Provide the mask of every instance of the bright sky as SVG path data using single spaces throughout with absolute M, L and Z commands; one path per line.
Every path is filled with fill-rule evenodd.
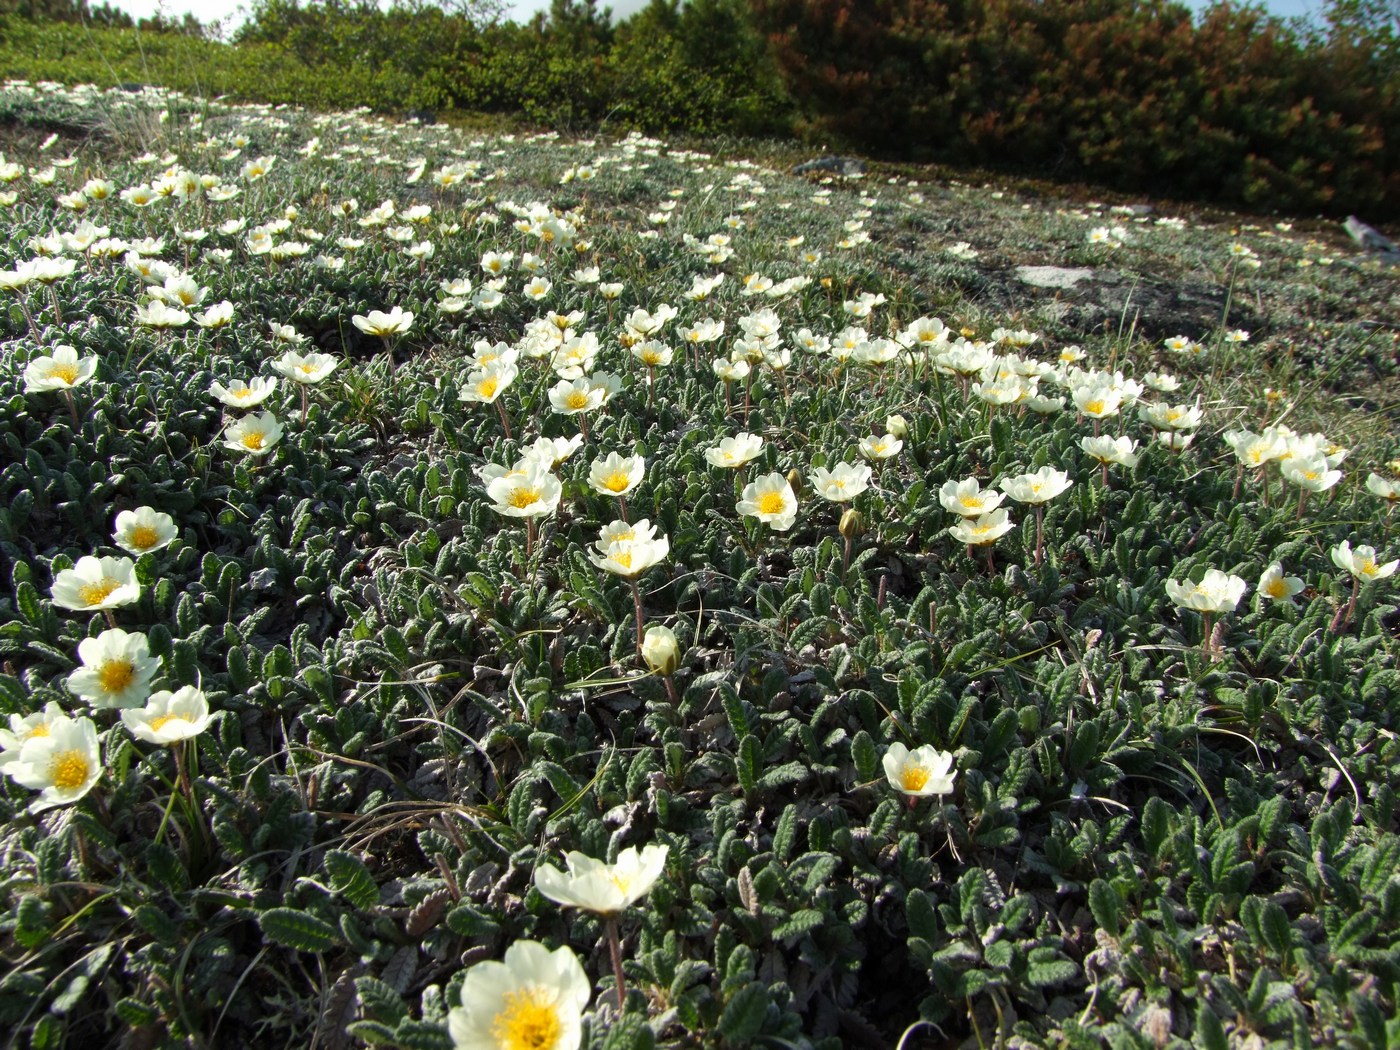
M 148 17 L 158 10 L 177 19 L 191 11 L 203 22 L 231 20 L 227 28 L 232 28 L 246 19 L 247 0 L 112 0 L 114 6 L 136 17 Z M 1275 14 L 1285 17 L 1321 12 L 1324 0 L 1265 0 L 1265 6 Z M 525 22 L 538 11 L 550 9 L 550 0 L 508 0 L 507 18 Z M 611 6 L 616 18 L 626 17 L 646 6 L 647 0 L 603 0 L 601 6 Z M 1183 0 L 1195 9 L 1206 6 L 1206 0 Z

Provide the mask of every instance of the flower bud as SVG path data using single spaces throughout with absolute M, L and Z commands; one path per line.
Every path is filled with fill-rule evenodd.
M 888 434 L 896 438 L 903 439 L 908 436 L 908 423 L 902 415 L 896 414 L 888 417 L 885 424 L 886 430 Z
M 865 522 L 861 513 L 854 508 L 847 508 L 841 515 L 838 527 L 840 534 L 849 541 L 853 540 L 865 531 Z
M 804 480 L 802 473 L 797 468 L 793 468 L 788 473 L 786 477 L 789 486 L 794 494 L 801 495 L 803 490 Z
M 652 672 L 665 676 L 671 676 L 679 666 L 680 654 L 677 638 L 669 628 L 661 625 L 656 625 L 648 628 L 645 633 L 642 645 L 643 660 Z

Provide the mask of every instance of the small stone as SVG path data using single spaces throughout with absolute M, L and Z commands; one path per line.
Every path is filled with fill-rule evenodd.
M 1093 277 L 1093 271 L 1088 268 L 1070 268 L 1051 266 L 1019 266 L 1015 271 L 1018 278 L 1024 282 L 1037 287 L 1050 288 L 1072 288 L 1079 282 Z

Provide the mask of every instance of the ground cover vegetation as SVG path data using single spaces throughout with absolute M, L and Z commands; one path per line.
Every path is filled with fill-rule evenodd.
M 1396 635 L 1396 278 L 1323 226 L 1157 211 L 898 175 L 820 182 L 643 138 L 481 135 L 351 113 L 218 104 L 173 94 L 10 82 L 3 91 L 0 395 L 0 859 L 0 1019 L 20 1045 L 526 1047 L 1040 1045 L 1086 1047 L 1395 1045 L 1400 913 Z
M 188 24 L 124 28 L 116 12 L 72 0 L 10 0 L 11 13 L 0 11 L 0 75 L 100 84 L 153 83 L 239 100 L 404 112 L 491 114 L 550 128 L 748 136 L 800 134 L 814 144 L 896 159 L 984 166 L 1266 209 L 1363 213 L 1374 221 L 1398 215 L 1400 45 L 1394 8 L 1383 0 L 1330 0 L 1317 22 L 1279 20 L 1259 8 L 1218 3 L 1196 19 L 1186 6 L 1154 0 L 897 0 L 658 0 L 615 26 L 596 0 L 561 0 L 525 26 L 500 21 L 491 3 L 380 5 L 358 0 L 259 0 L 229 45 L 203 37 Z

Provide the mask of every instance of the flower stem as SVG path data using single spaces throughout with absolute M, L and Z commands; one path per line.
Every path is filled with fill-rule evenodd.
M 1036 506 L 1036 535 L 1035 564 L 1040 567 L 1043 557 L 1043 521 L 1044 505 L 1038 503 Z
M 81 430 L 81 423 L 77 414 L 75 402 L 71 389 L 65 389 L 64 393 L 68 406 L 74 427 L 75 435 Z
M 496 404 L 504 430 L 507 440 L 513 440 L 512 431 L 502 403 L 497 399 Z
M 635 636 L 637 657 L 642 657 L 643 625 L 643 616 L 642 601 L 637 579 L 633 577 L 629 579 L 634 601 L 634 607 L 636 626 Z
M 624 1013 L 627 993 L 622 961 L 621 945 L 617 919 L 615 915 L 609 915 L 606 924 L 611 959 L 614 971 L 616 987 L 619 1017 Z

